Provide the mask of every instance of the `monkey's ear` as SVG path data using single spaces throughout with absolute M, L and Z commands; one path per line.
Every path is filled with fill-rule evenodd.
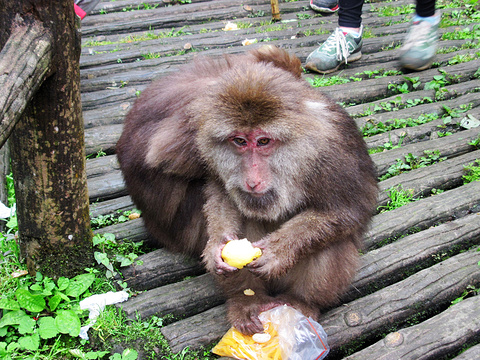
M 275 46 L 271 45 L 266 45 L 257 49 L 250 51 L 250 54 L 254 56 L 258 62 L 272 63 L 275 66 L 285 70 L 293 74 L 296 78 L 301 78 L 302 71 L 300 59 L 294 55 L 290 54 L 286 51 Z

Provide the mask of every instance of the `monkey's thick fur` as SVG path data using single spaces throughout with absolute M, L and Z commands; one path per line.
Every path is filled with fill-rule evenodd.
M 126 117 L 123 133 L 117 145 L 117 153 L 129 193 L 142 214 L 147 229 L 157 244 L 173 251 L 202 258 L 207 270 L 213 274 L 227 297 L 228 319 L 240 331 L 249 334 L 263 330 L 257 316 L 260 312 L 280 304 L 290 304 L 309 316 L 318 316 L 320 309 L 333 304 L 350 283 L 357 266 L 358 250 L 376 204 L 377 188 L 375 169 L 356 124 L 343 109 L 302 79 L 299 59 L 278 48 L 267 46 L 240 56 L 230 56 L 218 59 L 197 59 L 177 72 L 155 82 L 143 92 Z M 221 249 L 228 240 L 245 237 L 263 249 L 263 255 L 241 270 L 234 270 L 224 263 L 220 256 Z M 246 288 L 254 289 L 255 296 L 244 296 Z

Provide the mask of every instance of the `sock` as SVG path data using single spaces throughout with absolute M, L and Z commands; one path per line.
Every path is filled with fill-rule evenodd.
M 429 17 L 422 17 L 416 14 L 415 15 L 412 20 L 413 22 L 426 21 L 430 23 L 431 25 L 435 25 L 440 21 L 440 17 L 437 13 L 433 16 Z

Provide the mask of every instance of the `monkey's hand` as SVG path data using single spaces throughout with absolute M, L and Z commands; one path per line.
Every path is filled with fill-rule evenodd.
M 276 243 L 272 243 L 266 238 L 252 244 L 255 247 L 262 249 L 262 256 L 253 261 L 246 266 L 250 272 L 259 277 L 268 280 L 278 278 L 286 274 L 287 271 L 294 265 L 289 258 L 284 256 L 284 253 L 281 248 L 277 249 Z
M 225 236 L 220 240 L 216 241 L 212 239 L 208 242 L 203 254 L 204 262 L 208 271 L 220 275 L 228 275 L 238 271 L 238 268 L 232 266 L 228 264 L 223 260 L 222 255 L 222 251 L 227 242 L 234 240 L 238 240 L 238 236 Z

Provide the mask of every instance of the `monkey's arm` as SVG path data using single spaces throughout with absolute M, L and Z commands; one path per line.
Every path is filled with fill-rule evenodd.
M 271 233 L 253 245 L 262 249 L 263 255 L 247 266 L 252 273 L 264 278 L 276 278 L 283 275 L 303 258 L 319 251 L 338 241 L 357 241 L 363 228 L 356 215 L 352 210 L 340 211 L 319 211 L 311 209 L 301 212 L 285 223 L 276 231 Z
M 203 209 L 207 222 L 207 231 L 209 238 L 203 254 L 203 260 L 207 270 L 213 273 L 223 274 L 239 270 L 227 264 L 221 259 L 221 252 L 225 244 L 231 240 L 237 240 L 241 224 L 241 217 L 238 211 L 228 199 L 224 191 L 223 187 L 214 181 L 211 181 L 206 184 L 205 191 L 206 202 Z

